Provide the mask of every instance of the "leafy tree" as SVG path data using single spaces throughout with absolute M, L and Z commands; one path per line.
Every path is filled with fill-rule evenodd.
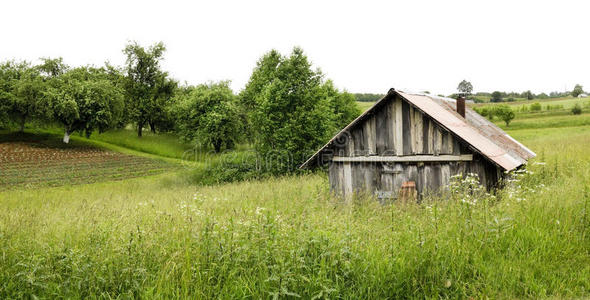
M 361 111 L 356 103 L 355 96 L 345 91 L 341 92 L 335 88 L 331 80 L 327 80 L 322 86 L 325 95 L 321 96 L 326 98 L 330 104 L 331 110 L 333 113 L 334 120 L 336 128 L 340 128 L 344 127 L 361 114 Z
M 112 84 L 108 78 L 104 69 L 99 69 L 88 67 L 79 67 L 68 71 L 50 82 L 50 87 L 47 92 L 48 99 L 51 99 L 53 111 L 54 119 L 64 125 L 64 143 L 68 143 L 70 134 L 75 131 L 84 132 L 88 138 L 94 130 L 102 132 L 115 125 L 123 110 L 123 91 Z
M 33 67 L 27 62 L 6 62 L 1 67 L 2 71 L 1 80 L 2 90 L 0 93 L 0 106 L 3 110 L 0 114 L 0 118 L 6 121 L 9 119 L 18 124 L 21 132 L 23 131 L 27 121 L 35 117 L 44 117 L 47 113 L 47 105 L 45 105 L 42 95 L 44 88 L 44 83 L 37 69 Z
M 162 121 L 164 109 L 169 103 L 176 85 L 175 82 L 167 78 L 168 74 L 160 69 L 160 62 L 166 49 L 161 42 L 153 45 L 147 49 L 135 43 L 128 44 L 123 51 L 126 56 L 126 65 L 125 69 L 126 73 L 125 87 L 127 99 L 127 103 L 126 112 L 129 118 L 136 123 L 138 132 L 138 137 L 142 137 L 142 130 L 148 124 L 155 133 L 157 124 Z
M 535 98 L 535 96 L 530 90 L 523 92 L 523 98 L 526 98 L 527 100 L 531 100 Z
M 56 59 L 48 58 L 41 58 L 43 63 L 37 67 L 41 74 L 46 78 L 55 78 L 64 74 L 69 68 L 63 61 L 63 58 L 54 58 Z
M 576 84 L 574 88 L 571 93 L 572 96 L 574 97 L 578 97 L 579 95 L 584 93 L 583 88 L 580 84 Z
M 503 97 L 501 92 L 497 91 L 494 91 L 491 95 L 491 102 L 502 102 L 503 99 L 501 98 Z
M 509 126 L 510 122 L 515 118 L 515 114 L 511 107 L 507 105 L 499 105 L 494 108 L 494 114 L 498 116 L 499 118 L 505 122 L 506 126 Z
M 177 118 L 178 130 L 179 135 L 185 140 L 197 142 L 205 146 L 212 146 L 216 152 L 220 152 L 223 148 L 230 149 L 239 141 L 242 125 L 238 116 L 238 104 L 236 98 L 227 81 L 217 83 L 205 84 L 192 88 L 178 96 L 175 112 Z
M 473 89 L 473 87 L 471 83 L 465 80 L 462 80 L 459 84 L 457 88 L 460 94 L 461 93 L 465 95 L 469 95 L 472 93 Z
M 328 140 L 337 129 L 336 123 L 338 119 L 334 109 L 334 97 L 328 97 L 326 90 L 331 90 L 323 85 L 323 74 L 318 70 L 313 70 L 311 64 L 300 48 L 294 48 L 289 57 L 282 57 L 276 68 L 273 78 L 269 80 L 255 97 L 257 109 L 254 115 L 253 122 L 257 135 L 255 147 L 264 160 L 263 168 L 276 173 L 292 170 L 312 152 Z

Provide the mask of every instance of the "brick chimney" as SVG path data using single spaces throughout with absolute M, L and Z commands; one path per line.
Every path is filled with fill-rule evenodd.
M 458 96 L 456 100 L 456 110 L 464 119 L 465 117 L 465 97 L 461 96 Z

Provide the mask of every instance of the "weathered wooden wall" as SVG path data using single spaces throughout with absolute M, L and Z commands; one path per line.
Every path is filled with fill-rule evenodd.
M 329 169 L 331 187 L 334 192 L 349 195 L 353 193 L 377 193 L 381 196 L 389 194 L 395 198 L 402 183 L 406 181 L 414 181 L 419 194 L 438 191 L 448 186 L 451 176 L 462 173 L 476 173 L 482 182 L 488 189 L 493 187 L 501 176 L 499 169 L 480 155 L 471 151 L 465 143 L 440 126 L 432 119 L 399 98 L 395 98 L 383 102 L 381 107 L 347 132 L 344 139 L 332 149 L 334 156 L 339 157 L 376 156 L 441 155 L 452 155 L 473 154 L 473 161 L 423 162 L 398 163 L 394 162 L 331 162 Z

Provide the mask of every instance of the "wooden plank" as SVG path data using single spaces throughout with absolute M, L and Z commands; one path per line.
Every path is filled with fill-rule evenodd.
M 418 110 L 415 110 L 414 125 L 415 123 L 415 132 L 415 154 L 419 153 L 423 153 L 423 117 L 422 113 Z
M 449 134 L 447 131 L 443 130 L 441 132 L 441 145 L 440 152 L 443 154 L 449 154 L 448 144 Z
M 333 157 L 331 161 L 338 162 L 435 162 L 458 161 L 473 161 L 473 154 L 466 154 L 464 155 L 419 155 L 397 156 L 366 156 L 344 157 Z
M 402 109 L 402 100 L 398 97 L 395 101 L 395 146 L 396 154 L 399 155 L 403 155 L 403 132 Z
M 416 130 L 414 108 L 411 106 L 409 106 L 409 131 L 404 133 L 411 135 L 410 136 L 409 138 L 410 142 L 410 154 L 414 154 L 417 152 L 416 145 L 416 135 L 417 135 L 415 131 Z
M 386 126 L 388 127 L 388 142 L 386 151 L 387 155 L 396 155 L 395 145 L 396 145 L 395 139 L 396 135 L 396 123 L 395 102 L 395 98 L 387 103 L 387 122 Z
M 434 155 L 438 155 L 441 153 L 442 143 L 442 137 L 441 130 L 437 125 L 436 127 L 433 131 L 433 143 Z
M 446 164 L 441 164 L 441 176 L 440 181 L 442 191 L 443 190 L 448 190 L 448 188 L 450 181 L 450 167 L 448 163 L 444 163 Z
M 350 200 L 352 197 L 353 191 L 352 180 L 351 163 L 346 162 L 342 164 L 343 172 L 343 179 L 342 183 L 343 187 L 343 196 L 344 196 L 346 200 Z
M 407 102 L 403 101 L 402 102 L 402 114 L 403 114 L 402 118 L 403 127 L 402 125 L 403 131 L 403 154 L 406 155 L 412 154 L 411 146 L 412 148 L 411 139 L 411 135 L 410 110 L 410 106 Z
M 376 142 L 375 133 L 376 135 L 375 128 L 375 118 L 374 116 L 370 116 L 367 120 L 366 118 L 364 125 L 363 123 L 363 135 L 364 139 L 365 149 L 364 149 L 367 154 L 368 155 L 372 155 L 376 154 Z
M 352 130 L 352 135 L 354 142 L 354 151 L 351 156 L 367 155 L 366 154 L 365 148 L 366 149 L 365 143 L 365 139 L 363 135 L 363 128 L 361 127 L 357 127 Z
M 375 125 L 376 147 L 376 153 L 382 155 L 387 150 L 389 142 L 388 129 L 388 107 L 386 106 L 377 112 L 375 116 Z
M 423 142 L 422 140 L 423 146 L 423 154 L 433 154 L 429 151 L 431 151 L 429 148 L 429 137 L 430 139 L 429 130 L 429 123 L 430 123 L 428 118 L 423 118 Z

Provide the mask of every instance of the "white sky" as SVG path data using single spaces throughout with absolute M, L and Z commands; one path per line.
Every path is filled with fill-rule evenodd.
M 247 81 L 258 58 L 274 47 L 287 55 L 295 45 L 302 47 L 312 62 L 340 87 L 352 92 L 384 93 L 391 87 L 408 91 L 428 90 L 434 93 L 452 94 L 462 79 L 472 81 L 475 91 L 522 91 L 530 88 L 533 92 L 562 91 L 580 83 L 590 90 L 590 3 L 583 1 L 290 1 L 118 1 L 3 1 L 0 5 L 0 60 L 23 59 L 34 61 L 41 56 L 62 57 L 70 65 L 101 64 L 107 60 L 120 65 L 125 61 L 121 51 L 128 40 L 135 40 L 146 46 L 162 40 L 168 48 L 163 66 L 175 79 L 195 85 L 209 80 L 231 80 L 233 89 L 239 92 Z

